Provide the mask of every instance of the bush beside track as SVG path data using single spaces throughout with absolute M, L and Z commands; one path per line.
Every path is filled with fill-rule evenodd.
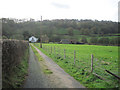
M 28 51 L 29 43 L 27 41 L 19 40 L 11 40 L 5 39 L 4 41 L 3 39 L 2 46 L 2 87 L 5 88 L 16 88 L 21 87 L 27 73 L 28 63 L 28 58 L 29 54 Z

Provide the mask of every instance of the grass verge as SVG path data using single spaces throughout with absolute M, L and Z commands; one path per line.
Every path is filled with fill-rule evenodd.
M 48 68 L 44 60 L 40 55 L 35 48 L 31 45 L 31 47 L 39 62 L 40 62 L 40 66 L 43 68 L 41 68 L 44 73 L 47 74 L 52 74 L 53 72 L 49 69 Z

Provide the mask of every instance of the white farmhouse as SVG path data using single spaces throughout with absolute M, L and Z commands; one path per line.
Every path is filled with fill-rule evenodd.
M 31 43 L 37 42 L 38 38 L 37 38 L 33 36 L 29 38 L 29 42 L 33 42 Z

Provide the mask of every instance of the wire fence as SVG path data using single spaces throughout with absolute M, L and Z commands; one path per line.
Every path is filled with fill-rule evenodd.
M 109 70 L 109 71 L 117 76 L 116 78 L 114 75 L 113 75 L 107 72 L 106 72 L 108 65 L 109 67 L 109 62 L 107 62 L 99 60 L 91 53 L 91 55 L 85 54 L 84 56 L 83 53 L 81 57 L 80 52 L 79 50 L 72 50 L 66 49 L 66 47 L 55 46 L 53 45 L 54 46 L 50 45 L 43 45 L 43 50 L 45 50 L 48 54 L 53 55 L 55 55 L 53 56 L 58 58 L 56 59 L 61 59 L 65 61 L 65 63 L 68 63 L 70 65 L 74 66 L 74 67 L 79 69 L 81 68 L 88 72 L 90 72 L 97 76 L 99 78 L 106 81 L 106 82 L 117 80 L 119 81 L 120 79 L 118 75 L 118 71 L 117 69 L 113 70 L 115 69 Z M 35 45 L 39 47 L 39 44 L 35 44 Z

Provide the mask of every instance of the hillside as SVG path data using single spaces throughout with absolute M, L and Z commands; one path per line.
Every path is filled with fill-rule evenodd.
M 50 42 L 58 42 L 62 39 L 74 39 L 78 41 L 78 42 L 82 42 L 87 43 L 91 42 L 90 39 L 95 37 L 99 40 L 102 37 L 104 37 L 111 40 L 111 39 L 115 38 L 114 39 L 118 38 L 119 34 L 118 29 L 118 23 L 116 22 L 109 21 L 87 20 L 88 19 L 84 20 L 68 19 L 59 19 L 53 20 L 35 21 L 34 19 L 26 20 L 11 19 L 7 18 L 3 18 L 2 20 L 3 26 L 3 38 L 17 39 L 21 39 L 28 40 L 29 37 L 33 35 L 39 38 L 42 36 L 46 35 L 49 39 Z M 88 41 L 86 42 L 84 42 L 83 38 L 84 38 Z M 111 41 L 112 42 L 115 40 Z

